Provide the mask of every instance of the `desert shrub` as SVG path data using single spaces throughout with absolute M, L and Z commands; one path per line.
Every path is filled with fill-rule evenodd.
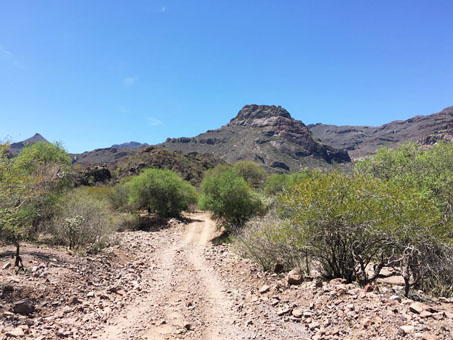
M 349 281 L 357 280 L 363 284 L 379 278 L 382 268 L 389 266 L 398 266 L 395 272 L 408 277 L 406 288 L 419 284 L 423 274 L 428 273 L 423 258 L 429 255 L 433 244 L 441 244 L 449 227 L 442 224 L 441 214 L 432 202 L 410 188 L 405 188 L 395 184 L 367 176 L 358 175 L 350 177 L 334 172 L 326 175 L 317 175 L 295 184 L 279 198 L 281 216 L 287 217 L 292 223 L 294 236 L 298 243 L 308 246 L 310 256 L 319 264 L 322 273 L 326 278 L 341 277 Z M 374 263 L 374 274 L 368 274 L 367 267 Z
M 319 171 L 310 170 L 306 169 L 302 169 L 300 172 L 291 174 L 275 174 L 269 177 L 266 183 L 264 188 L 264 192 L 266 196 L 275 196 L 288 189 L 292 185 L 297 182 L 305 179 L 306 178 L 310 177 L 314 174 L 318 173 Z
M 264 270 L 272 270 L 276 264 L 283 265 L 284 270 L 289 270 L 296 267 L 305 270 L 307 263 L 307 249 L 304 243 L 297 239 L 298 234 L 294 232 L 293 226 L 286 220 L 282 220 L 275 211 L 271 211 L 264 216 L 259 216 L 248 221 L 244 228 L 233 237 L 233 249 L 240 255 L 244 257 L 249 258 L 261 265 Z
M 129 202 L 141 209 L 148 209 L 149 212 L 155 212 L 161 217 L 178 217 L 182 210 L 186 209 L 197 200 L 197 194 L 195 188 L 172 171 L 168 170 L 154 169 L 147 169 L 141 174 L 131 179 L 129 183 Z
M 413 188 L 425 197 L 434 201 L 436 205 L 442 212 L 445 219 L 451 219 L 453 215 L 453 143 L 440 143 L 435 145 L 429 149 L 422 148 L 413 143 L 408 143 L 395 150 L 391 150 L 384 147 L 380 149 L 376 155 L 367 158 L 355 164 L 355 171 L 360 174 L 371 175 L 388 181 L 390 180 L 403 187 L 409 186 Z
M 121 182 L 114 185 L 111 189 L 108 196 L 109 200 L 111 203 L 113 208 L 119 210 L 125 210 L 128 208 L 129 204 L 129 185 L 127 181 L 121 181 Z
M 122 212 L 120 213 L 115 213 L 111 215 L 112 220 L 112 224 L 115 228 L 115 230 L 122 232 L 122 231 L 133 230 L 138 230 L 140 226 L 140 220 L 139 215 L 126 212 Z
M 239 175 L 245 179 L 249 185 L 256 189 L 262 188 L 265 182 L 267 175 L 264 169 L 262 168 L 256 163 L 252 161 L 239 161 L 233 164 L 233 169 L 237 171 Z
M 97 199 L 87 193 L 83 190 L 75 190 L 62 197 L 57 204 L 57 211 L 52 222 L 52 230 L 57 243 L 62 244 L 70 248 L 85 249 L 91 250 L 96 249 L 105 241 L 109 233 L 113 232 L 113 224 L 109 217 L 110 213 L 108 205 L 106 201 Z
M 199 201 L 199 207 L 204 210 L 209 210 L 213 212 L 215 218 L 223 219 L 227 228 L 234 229 L 242 226 L 250 218 L 263 212 L 264 210 L 264 204 L 258 195 L 251 190 L 245 180 L 233 169 L 226 169 L 218 174 L 209 176 L 203 180 L 201 188 L 201 195 Z

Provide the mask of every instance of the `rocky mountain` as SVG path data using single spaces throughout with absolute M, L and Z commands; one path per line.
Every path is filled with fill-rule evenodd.
M 13 143 L 10 146 L 10 153 L 14 156 L 16 156 L 25 145 L 32 144 L 39 142 L 48 142 L 43 136 L 38 133 L 35 134 L 35 135 L 25 140 L 19 142 Z
M 352 158 L 360 158 L 375 153 L 381 146 L 393 147 L 406 142 L 420 142 L 428 144 L 439 139 L 450 140 L 453 135 L 453 105 L 437 113 L 425 116 L 421 115 L 405 120 L 394 121 L 377 127 L 367 126 L 341 126 L 321 124 L 320 123 L 307 126 L 313 136 L 322 142 L 332 147 L 342 149 L 346 149 Z
M 135 141 L 131 141 L 129 142 L 128 142 L 120 144 L 115 144 L 110 147 L 115 148 L 126 148 L 137 147 L 146 146 L 149 144 L 136 142 Z
M 112 147 L 108 148 L 104 148 L 96 149 L 92 151 L 87 151 L 80 154 L 70 154 L 72 159 L 73 163 L 77 164 L 86 165 L 103 164 L 112 165 L 130 156 L 137 154 L 141 147 L 129 147 L 121 148 Z
M 257 105 L 246 105 L 239 112 L 228 124 L 216 130 L 210 130 L 195 137 L 170 138 L 160 145 L 165 148 L 187 152 L 211 153 L 231 163 L 240 160 L 252 160 L 258 162 L 269 171 L 276 172 L 298 171 L 301 167 L 329 167 L 339 163 L 349 163 L 350 159 L 347 152 L 321 143 L 315 140 L 305 124 L 292 118 L 288 111 L 279 106 Z

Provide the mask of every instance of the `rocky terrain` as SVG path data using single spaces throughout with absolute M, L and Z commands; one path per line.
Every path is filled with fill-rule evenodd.
M 285 109 L 279 106 L 257 105 L 246 105 L 239 112 L 228 124 L 216 130 L 211 130 L 192 138 L 185 137 L 169 139 L 161 145 L 165 148 L 187 152 L 195 152 L 211 153 L 230 163 L 240 160 L 251 160 L 259 163 L 270 172 L 280 172 L 297 171 L 305 166 L 311 168 L 318 167 L 322 168 L 331 167 L 335 164 L 351 162 L 347 152 L 321 143 L 312 138 L 311 133 L 301 121 L 293 119 Z
M 453 325 L 453 299 L 429 299 L 419 294 L 421 302 L 402 298 L 400 286 L 382 283 L 365 289 L 337 280 L 326 282 L 311 279 L 303 281 L 299 274 L 293 271 L 290 275 L 264 273 L 255 264 L 237 257 L 224 245 L 213 246 L 209 241 L 216 235 L 215 223 L 204 213 L 186 214 L 186 223 L 171 220 L 168 225 L 152 232 L 126 232 L 116 234 L 112 239 L 112 245 L 99 254 L 80 257 L 65 250 L 27 244 L 23 249 L 26 272 L 15 273 L 10 256 L 12 249 L 6 247 L 0 248 L 0 286 L 2 293 L 0 300 L 0 339 L 228 339 L 426 339 L 450 339 Z
M 381 146 L 393 147 L 406 142 L 416 142 L 423 141 L 427 139 L 432 141 L 432 137 L 448 140 L 448 135 L 452 136 L 453 122 L 453 107 L 448 107 L 440 112 L 425 116 L 421 115 L 405 120 L 394 121 L 377 127 L 365 126 L 344 126 L 328 125 L 320 123 L 308 126 L 312 135 L 321 141 L 335 148 L 346 149 L 352 158 L 360 158 L 375 153 Z M 446 135 L 446 139 L 441 137 Z

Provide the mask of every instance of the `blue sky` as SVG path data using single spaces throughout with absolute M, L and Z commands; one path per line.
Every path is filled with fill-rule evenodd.
M 378 125 L 397 119 L 405 119 L 417 114 L 431 114 L 453 104 L 453 26 L 451 22 L 453 2 L 449 0 L 348 1 L 258 0 L 105 1 L 70 0 L 38 1 L 1 0 L 0 8 L 0 139 L 21 140 L 39 132 L 51 141 L 61 141 L 70 152 L 80 152 L 132 140 L 153 144 L 164 141 L 168 137 L 192 136 L 228 123 L 244 104 L 272 104 L 284 106 L 293 116 L 307 124 L 316 122 L 357 125 Z

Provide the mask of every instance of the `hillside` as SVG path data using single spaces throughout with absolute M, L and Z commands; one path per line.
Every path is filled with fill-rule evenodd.
M 278 172 L 297 171 L 301 168 L 330 167 L 338 163 L 349 163 L 350 159 L 347 152 L 320 143 L 313 139 L 310 132 L 302 122 L 292 118 L 288 111 L 279 106 L 255 105 L 246 105 L 239 112 L 228 124 L 216 130 L 210 130 L 195 137 L 170 138 L 160 145 L 165 148 L 187 152 L 211 153 L 231 163 L 240 160 L 250 160 L 258 162 L 267 170 L 271 172 Z
M 136 154 L 121 160 L 114 168 L 115 174 L 120 178 L 138 174 L 143 169 L 153 167 L 151 168 L 168 169 L 174 171 L 180 175 L 184 179 L 190 182 L 194 185 L 198 186 L 201 182 L 205 171 L 214 167 L 219 164 L 224 163 L 224 161 L 215 157 L 214 155 L 197 153 L 198 152 L 187 153 L 150 146 L 143 148 Z
M 381 146 L 393 147 L 401 143 L 422 141 L 431 136 L 436 136 L 447 135 L 446 139 L 448 140 L 448 131 L 453 128 L 453 105 L 438 113 L 424 116 L 424 115 L 415 116 L 407 120 L 400 120 L 391 122 L 378 127 L 366 126 L 341 126 L 321 124 L 320 123 L 307 126 L 313 136 L 332 147 L 346 149 L 352 158 L 360 158 L 375 153 Z
M 19 142 L 13 143 L 10 146 L 10 153 L 14 156 L 16 156 L 25 145 L 32 144 L 39 142 L 48 142 L 43 136 L 38 133 L 35 134 L 35 135 L 25 140 Z

